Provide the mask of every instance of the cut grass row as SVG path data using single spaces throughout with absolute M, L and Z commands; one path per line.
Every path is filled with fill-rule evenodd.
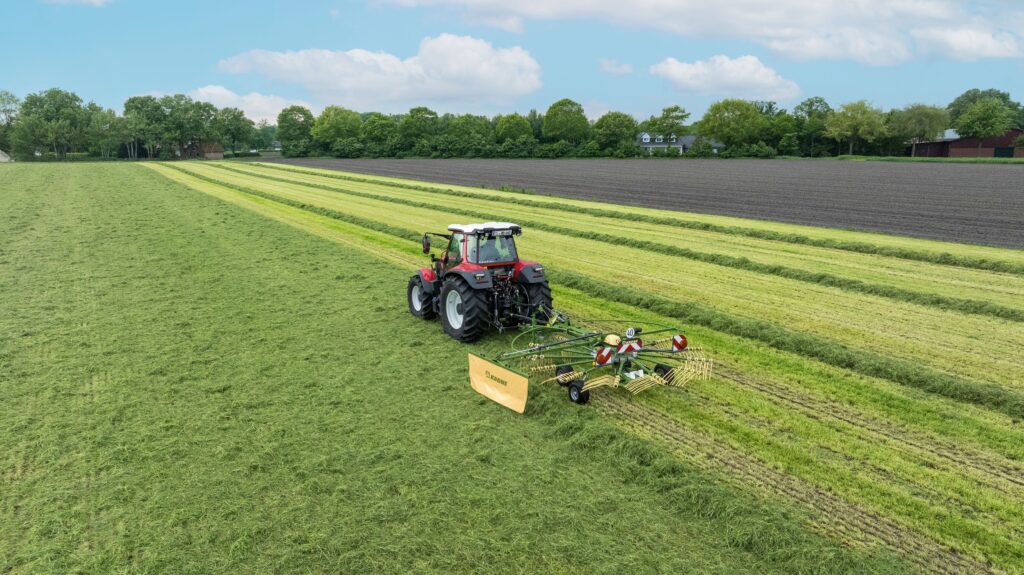
M 794 267 L 809 275 L 824 273 L 865 282 L 892 286 L 909 291 L 985 301 L 1020 310 L 1024 309 L 1024 277 L 959 267 L 953 274 L 947 266 L 792 244 L 696 230 L 684 230 L 674 227 L 633 221 L 626 219 L 617 220 L 576 213 L 562 213 L 554 209 L 516 206 L 516 216 L 563 227 L 631 237 L 707 253 L 732 256 L 741 255 L 763 264 Z M 290 181 L 326 185 L 376 194 L 383 197 L 399 197 L 434 204 L 445 197 L 436 193 L 390 187 L 380 183 L 341 182 L 314 174 L 287 173 L 250 165 L 235 170 L 256 175 L 284 176 Z M 507 210 L 508 206 L 498 197 L 484 199 L 463 197 L 459 199 L 459 207 L 490 212 Z
M 877 235 L 836 230 L 816 231 L 815 235 L 781 230 L 799 228 L 799 226 L 780 224 L 754 226 L 750 220 L 741 220 L 745 225 L 725 225 L 712 222 L 729 218 L 688 214 L 684 216 L 666 215 L 664 211 L 635 208 L 608 209 L 592 206 L 601 205 L 594 202 L 563 200 L 555 201 L 541 200 L 531 194 L 504 191 L 500 193 L 508 203 L 525 206 L 554 208 L 565 211 L 619 219 L 626 217 L 635 220 L 690 229 L 703 230 L 775 241 L 800 244 L 960 267 L 964 267 L 1024 275 L 1024 258 L 1012 250 L 917 240 L 901 239 L 897 241 Z M 351 175 L 325 170 L 315 170 L 320 175 L 341 180 L 370 183 L 386 182 L 391 186 L 424 191 L 435 191 L 455 196 L 480 197 L 480 190 L 451 186 L 431 186 L 409 183 L 400 179 Z M 274 170 L 308 173 L 313 170 L 259 163 Z M 933 251 L 919 246 L 939 246 L 957 251 Z M 865 236 L 875 242 L 840 238 L 844 236 Z M 908 244 L 916 247 L 905 247 L 899 244 Z M 882 241 L 891 245 L 878 245 Z
M 910 571 L 884 551 L 849 550 L 806 529 L 801 510 L 754 496 L 616 429 L 592 411 L 568 407 L 560 395 L 538 395 L 527 418 L 506 412 L 474 394 L 463 382 L 465 354 L 434 326 L 409 320 L 402 298 L 383 297 L 382 286 L 403 286 L 408 270 L 295 230 L 171 182 L 137 165 L 14 167 L 0 186 L 0 247 L 13 266 L 0 267 L 0 374 L 6 400 L 0 403 L 0 570 L 5 573 L 88 572 L 260 573 L 360 572 L 473 573 L 483 564 L 493 573 L 653 572 L 880 573 Z M 367 326 L 385 325 L 398 345 L 379 346 L 372 370 L 352 355 L 352 345 L 365 340 Z
M 1013 352 L 1022 344 L 1020 330 L 1011 330 L 998 321 L 889 302 L 868 296 L 856 296 L 829 288 L 809 288 L 797 282 L 725 270 L 718 266 L 695 263 L 681 271 L 673 257 L 624 248 L 614 251 L 619 261 L 643 262 L 647 265 L 623 270 L 607 261 L 609 250 L 591 241 L 539 232 L 524 237 L 525 245 L 547 263 L 566 269 L 577 269 L 588 276 L 607 280 L 635 291 L 638 278 L 644 279 L 643 291 L 671 299 L 693 299 L 734 314 L 765 318 L 799 332 L 806 332 L 868 350 L 934 366 L 972 381 L 988 381 L 1011 387 L 1018 386 L 1023 358 Z M 300 185 L 275 185 L 254 177 L 235 177 L 211 167 L 192 165 L 187 168 L 230 183 L 274 191 L 271 195 L 367 219 L 381 219 L 383 214 L 402 219 L 408 230 L 440 228 L 454 218 L 441 205 L 436 209 L 404 208 L 382 200 L 346 197 Z
M 732 444 L 810 482 L 832 489 L 848 498 L 961 549 L 994 561 L 999 565 L 1011 565 L 1019 549 L 1008 534 L 1013 534 L 1013 519 L 1019 519 L 1019 505 L 997 489 L 1001 481 L 986 475 L 983 469 L 969 470 L 963 476 L 958 467 L 912 447 L 878 445 L 878 439 L 849 424 L 824 423 L 818 420 L 827 413 L 815 417 L 781 411 L 747 389 L 718 379 L 693 388 L 696 404 L 671 391 L 646 396 L 682 424 L 697 425 L 697 432 L 727 439 Z M 913 397 L 894 387 L 883 395 L 875 388 L 885 382 L 865 382 L 862 378 L 834 375 L 846 381 L 831 381 L 812 374 L 796 360 L 777 355 L 764 357 L 765 349 L 752 356 L 763 362 L 760 371 L 778 369 L 778 377 L 790 377 L 790 385 L 804 387 L 812 383 L 821 386 L 810 394 L 831 395 L 838 403 L 869 402 L 871 409 L 880 408 L 879 418 L 891 414 L 895 421 L 908 416 L 921 426 L 925 423 L 951 439 L 970 437 L 989 427 L 986 438 L 1019 458 L 1019 434 L 998 418 L 951 403 L 937 410 L 933 400 Z M 726 337 L 699 328 L 694 341 L 712 340 L 717 355 Z M 558 289 L 561 306 L 582 298 L 577 291 Z M 408 231 L 403 252 L 413 258 L 418 233 Z M 819 443 L 844 456 L 832 455 L 814 446 Z M 950 422 L 965 417 L 962 429 Z M 749 348 L 750 344 L 735 339 L 734 345 Z M 570 302 L 565 301 L 566 291 L 573 294 Z M 852 464 L 854 458 L 864 466 Z M 832 368 L 809 368 L 820 371 Z
M 874 377 L 878 377 L 955 399 L 989 407 L 1019 419 L 1024 419 L 1024 394 L 998 385 L 974 381 L 928 369 L 911 362 L 849 347 L 813 334 L 792 330 L 770 322 L 735 316 L 695 302 L 685 302 L 635 289 L 623 289 L 623 285 L 597 279 L 593 276 L 556 268 L 554 278 L 562 284 L 604 299 L 654 311 L 683 322 L 706 326 L 718 331 L 770 344 L 777 349 L 803 355 L 826 363 Z M 240 191 L 412 241 L 418 241 L 420 233 L 413 229 L 395 226 L 372 219 L 283 197 L 280 190 L 274 194 L 210 177 L 194 171 L 194 165 L 187 169 L 173 166 L 175 170 L 190 174 L 200 180 Z M 388 207 L 384 205 L 375 207 L 376 214 L 386 214 Z
M 740 270 L 771 275 L 808 283 L 812 283 L 891 299 L 971 314 L 997 317 L 1018 322 L 1024 322 L 1024 309 L 1014 308 L 986 301 L 909 290 L 889 285 L 868 282 L 824 272 L 811 272 L 801 269 L 778 264 L 764 264 L 747 258 L 718 253 L 708 253 L 674 245 L 625 236 L 554 225 L 546 222 L 519 217 L 516 223 L 534 229 L 601 242 L 617 247 L 625 246 Z M 340 187 L 292 180 L 269 175 L 260 175 L 263 179 L 289 184 L 300 183 L 305 186 L 372 199 L 383 199 L 379 195 Z M 492 221 L 498 217 L 494 213 L 461 207 L 447 206 L 446 210 L 453 214 L 485 221 Z M 392 195 L 387 201 L 412 207 L 427 208 L 436 207 L 436 203 L 407 199 Z M 221 169 L 234 173 L 252 175 L 250 171 L 236 169 L 224 164 L 217 164 Z

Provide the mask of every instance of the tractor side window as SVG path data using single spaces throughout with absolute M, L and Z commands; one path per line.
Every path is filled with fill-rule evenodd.
M 451 267 L 461 264 L 462 258 L 462 252 L 461 245 L 464 240 L 464 234 L 457 233 L 452 236 L 446 254 L 448 262 L 446 266 Z

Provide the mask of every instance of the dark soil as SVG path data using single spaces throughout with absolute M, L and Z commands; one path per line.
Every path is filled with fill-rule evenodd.
M 417 160 L 365 159 L 293 159 L 280 161 L 296 165 L 400 177 L 453 184 L 526 189 L 545 194 L 630 205 L 879 232 L 941 240 L 1018 248 L 1024 248 L 1024 165 L 928 164 L 841 161 L 751 160 Z

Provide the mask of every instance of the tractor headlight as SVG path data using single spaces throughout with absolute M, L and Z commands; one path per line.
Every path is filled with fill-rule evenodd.
M 539 273 L 543 273 L 544 269 L 542 266 L 536 266 L 533 268 L 535 272 Z
M 486 277 L 486 273 L 478 273 L 474 274 L 474 276 L 475 280 L 480 282 L 484 281 Z

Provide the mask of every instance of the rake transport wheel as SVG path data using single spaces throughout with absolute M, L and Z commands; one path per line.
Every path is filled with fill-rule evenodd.
M 440 294 L 440 310 L 443 327 L 445 331 L 449 336 L 462 342 L 471 342 L 479 339 L 486 329 L 486 320 L 487 309 L 485 292 L 471 289 L 461 278 L 452 278 L 445 281 Z
M 590 391 L 583 391 L 583 382 L 579 381 L 574 381 L 568 385 L 568 395 L 571 402 L 582 405 L 587 403 L 590 398 Z
M 425 292 L 420 275 L 413 275 L 409 281 L 407 292 L 409 309 L 411 314 L 416 317 L 423 319 L 432 319 L 436 314 L 430 303 L 430 299 Z
M 564 365 L 556 367 L 556 380 L 560 386 L 564 387 L 569 385 L 573 378 L 567 377 L 574 373 L 573 367 L 568 365 Z

